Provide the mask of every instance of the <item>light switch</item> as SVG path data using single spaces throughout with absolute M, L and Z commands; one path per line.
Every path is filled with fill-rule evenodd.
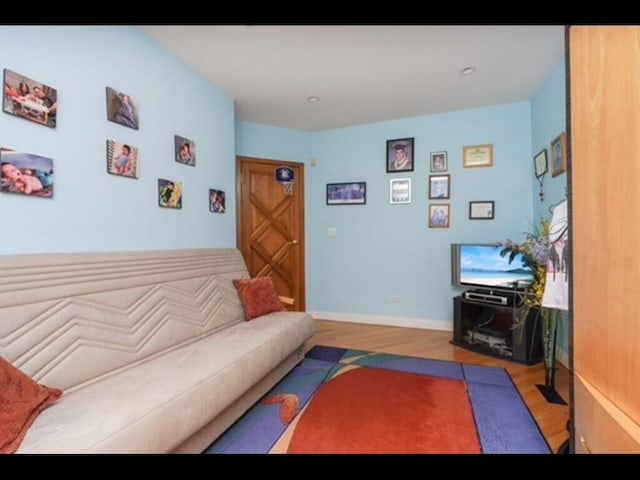
M 328 230 L 328 236 L 331 237 L 336 237 L 337 235 L 337 228 L 333 227 L 329 227 Z

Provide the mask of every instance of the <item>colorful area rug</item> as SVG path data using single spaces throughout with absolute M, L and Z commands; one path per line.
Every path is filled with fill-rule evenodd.
M 552 451 L 507 371 L 500 368 L 316 345 L 306 355 L 302 363 L 296 367 L 228 430 L 206 449 L 204 453 L 376 454 L 463 454 L 486 453 L 548 454 Z

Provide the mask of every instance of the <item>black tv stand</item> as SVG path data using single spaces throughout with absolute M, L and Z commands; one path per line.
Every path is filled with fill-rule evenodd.
M 490 293 L 486 291 L 469 291 L 453 298 L 454 324 L 452 344 L 480 353 L 495 357 L 507 359 L 530 365 L 542 362 L 543 354 L 541 332 L 541 320 L 538 314 L 538 309 L 530 309 L 523 329 L 518 324 L 521 316 L 524 312 L 524 297 L 518 293 Z

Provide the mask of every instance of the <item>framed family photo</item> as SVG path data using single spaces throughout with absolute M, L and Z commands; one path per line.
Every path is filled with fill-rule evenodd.
M 387 173 L 400 172 L 409 172 L 414 170 L 414 138 L 403 138 L 401 139 L 387 140 L 386 145 L 386 157 Z
M 158 179 L 158 200 L 159 206 L 163 208 L 178 209 L 182 209 L 182 194 L 183 190 L 182 183 L 164 179 Z
M 107 140 L 107 172 L 114 175 L 118 175 L 133 178 L 138 178 L 139 174 L 139 155 L 138 148 L 112 140 Z
M 175 160 L 180 163 L 192 166 L 196 166 L 195 144 L 193 141 L 178 135 L 174 135 L 175 153 Z
M 428 211 L 429 225 L 428 223 L 429 228 L 448 228 L 450 223 L 450 204 L 433 204 L 429 204 Z
M 225 213 L 226 207 L 225 192 L 220 190 L 210 189 L 209 192 L 209 211 L 213 213 Z
M 430 155 L 430 172 L 433 173 L 443 172 L 447 171 L 448 167 L 448 157 L 446 151 L 442 151 L 438 152 L 432 152 Z
M 136 104 L 130 95 L 116 90 L 110 87 L 106 87 L 107 107 L 107 119 L 111 121 L 132 129 L 139 129 L 138 109 Z
M 548 169 L 547 149 L 544 149 L 534 156 L 534 171 L 535 175 L 538 179 L 543 176 L 547 173 Z
M 390 180 L 390 204 L 406 204 L 411 203 L 411 178 L 404 178 L 402 179 L 394 179 Z
M 58 108 L 57 90 L 45 84 L 8 69 L 4 69 L 3 82 L 4 80 L 3 112 L 20 117 L 52 128 L 56 127 L 57 112 Z
M 343 183 L 331 183 L 327 184 L 326 199 L 326 205 L 361 205 L 366 204 L 366 182 L 345 182 Z
M 447 175 L 429 175 L 429 199 L 446 199 L 450 198 L 450 175 L 446 174 Z
M 551 143 L 551 152 L 552 174 L 552 178 L 566 172 L 567 168 L 566 151 L 566 136 L 564 132 L 561 132 Z
M 14 151 L 9 149 L 2 148 L 0 151 L 0 191 L 8 193 L 12 193 L 39 197 L 52 198 L 54 190 L 54 164 L 53 159 L 34 154 Z

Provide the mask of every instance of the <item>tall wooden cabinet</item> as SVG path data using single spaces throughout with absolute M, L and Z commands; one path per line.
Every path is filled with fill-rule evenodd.
M 568 29 L 570 166 L 569 170 L 572 273 L 571 323 L 573 332 L 572 349 L 573 366 L 572 445 L 574 453 L 640 453 L 640 108 L 640 26 L 572 26 Z

